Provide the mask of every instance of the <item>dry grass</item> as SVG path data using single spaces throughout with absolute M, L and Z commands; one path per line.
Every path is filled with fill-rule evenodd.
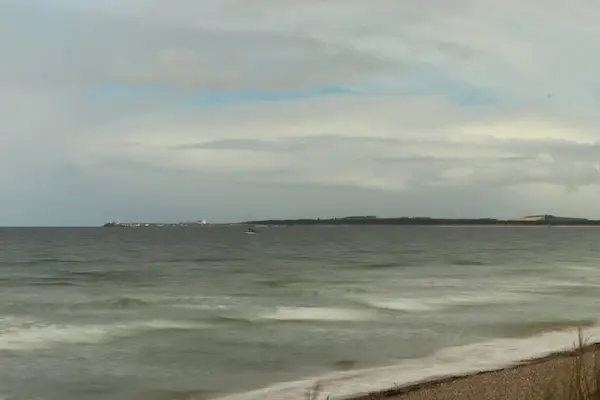
M 319 400 L 319 395 L 322 389 L 321 383 L 317 382 L 313 387 L 308 389 L 306 397 L 307 400 Z M 331 397 L 327 395 L 326 400 L 327 400 Z
M 576 354 L 573 358 L 572 376 L 566 387 L 561 387 L 547 388 L 546 393 L 545 400 L 600 400 L 600 359 L 597 348 L 593 347 L 591 352 L 587 351 L 588 347 L 588 343 L 584 340 L 582 329 L 578 328 L 578 340 L 575 346 Z

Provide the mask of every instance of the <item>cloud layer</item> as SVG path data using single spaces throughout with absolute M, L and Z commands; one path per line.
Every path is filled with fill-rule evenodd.
M 528 213 L 549 213 L 600 218 L 595 199 L 600 193 L 600 115 L 596 111 L 600 58 L 592 51 L 600 41 L 600 7 L 585 0 L 477 3 L 473 0 L 412 2 L 406 1 L 288 1 L 260 0 L 250 3 L 240 0 L 172 1 L 144 0 L 91 2 L 0 0 L 0 120 L 0 225 L 97 224 L 109 219 L 181 220 L 202 219 L 217 221 L 270 217 L 329 216 L 359 213 L 387 216 L 513 216 Z

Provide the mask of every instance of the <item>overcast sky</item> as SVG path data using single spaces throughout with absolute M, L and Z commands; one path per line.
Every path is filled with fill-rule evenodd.
M 229 221 L 275 217 L 321 217 L 367 214 L 382 216 L 505 217 L 544 213 L 600 218 L 600 24 L 600 4 L 589 0 L 489 0 L 250 0 L 0 0 L 0 225 L 95 225 L 110 220 L 180 221 L 189 220 Z

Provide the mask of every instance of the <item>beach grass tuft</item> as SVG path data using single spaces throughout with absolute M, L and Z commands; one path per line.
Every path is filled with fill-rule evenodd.
M 573 358 L 571 377 L 566 387 L 556 387 L 547 388 L 544 400 L 600 400 L 600 355 L 597 347 L 591 345 L 584 339 L 582 329 L 578 327 L 577 334 L 577 342 L 575 345 L 575 354 Z M 591 351 L 586 350 L 591 349 Z
M 320 394 L 322 390 L 322 386 L 320 382 L 316 382 L 312 387 L 308 389 L 306 397 L 307 400 L 319 400 L 319 394 Z M 331 397 L 327 396 L 326 398 L 327 400 Z

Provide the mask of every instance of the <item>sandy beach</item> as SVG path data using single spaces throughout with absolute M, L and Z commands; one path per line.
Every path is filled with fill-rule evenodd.
M 598 369 L 594 367 L 600 364 L 600 344 L 594 344 L 585 347 L 583 351 L 584 357 L 579 356 L 581 350 L 558 352 L 535 360 L 525 361 L 520 364 L 501 369 L 462 376 L 448 377 L 388 390 L 384 392 L 363 395 L 355 397 L 348 400 L 372 400 L 379 399 L 402 400 L 460 400 L 464 399 L 473 400 L 570 400 L 569 394 L 574 386 L 576 371 L 581 370 L 577 365 L 577 360 L 583 360 L 583 370 L 587 373 L 591 387 L 594 387 L 593 371 Z

